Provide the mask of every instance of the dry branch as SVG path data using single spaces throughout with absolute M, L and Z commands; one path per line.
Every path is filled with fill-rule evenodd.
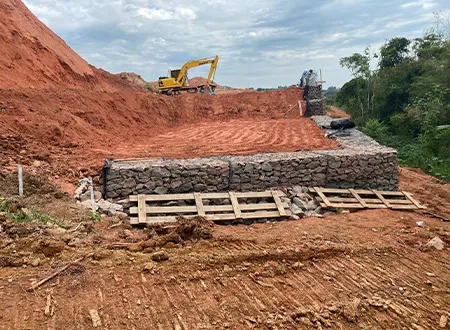
M 71 266 L 77 263 L 82 261 L 86 256 L 82 256 L 84 257 L 79 258 L 72 262 L 66 265 L 53 273 L 40 281 L 31 286 L 27 291 L 33 291 L 48 281 L 52 279 L 64 271 Z

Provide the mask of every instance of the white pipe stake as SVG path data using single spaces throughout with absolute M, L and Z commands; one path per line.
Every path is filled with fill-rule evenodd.
M 89 177 L 90 190 L 91 200 L 91 207 L 93 212 L 97 211 L 96 210 L 96 205 L 94 193 L 94 190 L 92 177 Z
M 23 170 L 22 165 L 18 165 L 18 180 L 19 196 L 23 196 Z

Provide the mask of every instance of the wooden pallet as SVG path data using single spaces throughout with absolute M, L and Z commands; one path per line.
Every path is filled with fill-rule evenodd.
M 383 209 L 406 210 L 413 210 L 424 209 L 426 208 L 413 198 L 411 193 L 402 191 L 398 192 L 387 191 L 367 190 L 341 189 L 332 189 L 315 187 L 313 188 L 309 188 L 309 192 L 315 195 L 321 206 L 325 208 L 358 209 Z
M 210 220 L 217 222 L 223 221 L 287 217 L 291 215 L 286 204 L 282 202 L 278 191 L 268 191 L 266 192 L 249 192 L 241 193 L 237 192 L 221 193 L 198 193 L 178 194 L 156 195 L 133 195 L 129 197 L 130 202 L 137 202 L 137 207 L 130 207 L 130 213 L 132 216 L 129 222 L 133 225 L 137 225 L 168 222 L 176 222 L 176 217 L 180 215 L 186 217 L 199 216 L 203 216 Z M 226 199 L 230 201 L 229 205 L 204 205 L 203 200 L 213 200 L 216 199 Z M 250 204 L 240 203 L 239 199 L 270 199 L 274 202 L 266 203 L 268 202 Z M 171 206 L 149 205 L 152 204 L 172 204 L 182 200 L 190 202 L 196 205 L 186 206 Z

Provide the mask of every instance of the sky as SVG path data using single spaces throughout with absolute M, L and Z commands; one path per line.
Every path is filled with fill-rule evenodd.
M 309 1 L 269 0 L 71 0 L 58 1 L 57 7 L 54 0 L 23 0 L 29 9 L 89 63 L 113 73 L 126 72 L 135 72 L 148 81 L 156 81 L 158 77 L 167 75 L 168 69 L 179 69 L 186 61 L 218 55 L 220 58 L 215 80 L 219 84 L 242 88 L 273 87 L 296 84 L 305 69 L 321 70 L 327 86 L 341 86 L 351 78 L 348 70 L 340 67 L 338 59 L 364 50 L 368 44 L 376 50 L 388 39 L 398 36 L 413 38 L 422 36 L 425 30 L 433 26 L 433 11 L 448 10 L 448 0 L 313 0 Z M 189 77 L 207 76 L 208 67 L 200 67 L 189 70 Z

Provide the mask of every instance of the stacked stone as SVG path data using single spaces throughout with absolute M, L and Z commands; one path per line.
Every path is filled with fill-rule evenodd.
M 305 116 L 309 117 L 314 116 L 320 116 L 325 115 L 325 111 L 324 104 L 322 97 L 322 93 L 321 86 L 310 86 L 308 87 L 307 98 Z
M 275 159 L 272 160 L 268 159 L 264 160 L 257 157 L 249 158 L 245 161 L 238 159 L 230 163 L 231 167 L 230 189 L 239 191 L 262 190 L 279 186 L 293 185 L 316 186 L 321 186 L 325 185 L 326 177 L 326 169 L 327 161 L 325 157 L 310 153 L 305 156 L 300 154 L 284 154 L 287 158 Z
M 108 198 L 123 198 L 133 194 L 156 194 L 196 192 L 214 192 L 227 190 L 229 186 L 229 166 L 228 162 L 213 160 L 200 160 L 158 161 L 137 162 L 129 163 L 116 163 L 107 170 L 107 178 L 106 191 Z
M 345 189 L 349 188 L 370 189 L 393 191 L 398 190 L 398 170 L 397 153 L 389 150 L 374 153 L 362 154 L 351 154 L 340 156 L 329 156 L 328 160 L 327 187 Z

